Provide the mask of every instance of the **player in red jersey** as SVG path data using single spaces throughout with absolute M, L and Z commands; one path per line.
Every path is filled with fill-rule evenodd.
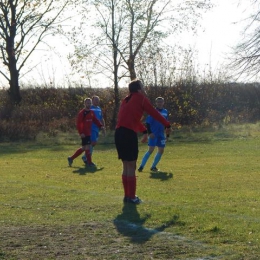
M 102 128 L 102 124 L 96 117 L 94 112 L 90 109 L 92 104 L 92 100 L 90 98 L 86 98 L 84 101 L 85 107 L 78 113 L 77 122 L 77 129 L 82 141 L 82 147 L 78 148 L 72 156 L 68 157 L 68 162 L 69 166 L 71 166 L 73 162 L 73 160 L 83 153 L 85 150 L 85 154 L 87 159 L 87 165 L 90 166 L 95 166 L 92 161 L 90 150 L 91 140 L 91 134 L 92 122 L 96 124 L 99 128 Z
M 149 100 L 146 96 L 144 91 L 142 82 L 139 80 L 134 80 L 129 83 L 129 95 L 124 98 L 121 103 L 115 132 L 115 142 L 118 155 L 118 158 L 122 160 L 123 167 L 122 178 L 123 185 L 124 189 L 124 202 L 138 204 L 142 201 L 136 196 L 136 173 L 135 175 L 136 168 L 136 164 L 138 156 L 138 141 L 137 132 L 143 132 L 144 134 L 142 141 L 143 142 L 147 141 L 147 133 L 146 129 L 141 122 L 141 119 L 145 111 L 149 115 L 150 115 L 161 123 L 167 128 L 166 132 L 170 133 L 170 124 L 153 106 Z

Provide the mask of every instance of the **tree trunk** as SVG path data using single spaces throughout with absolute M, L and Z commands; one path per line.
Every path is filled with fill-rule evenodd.
M 9 86 L 10 84 L 9 94 L 11 102 L 15 104 L 19 104 L 21 101 L 20 89 L 19 84 L 19 73 L 17 69 L 16 68 L 16 60 L 15 63 L 13 67 L 10 66 L 10 77 Z
M 120 102 L 119 91 L 118 87 L 118 83 L 116 80 L 114 87 L 114 101 L 115 101 L 113 114 L 112 121 L 112 127 L 115 128 L 117 120 L 117 115 L 119 110 Z
M 8 57 L 8 64 L 10 75 L 10 79 L 9 83 L 10 87 L 9 92 L 10 98 L 12 103 L 17 104 L 19 104 L 21 101 L 20 89 L 19 84 L 19 72 L 17 69 L 17 63 L 15 49 L 15 41 L 17 25 L 16 22 L 16 5 L 13 4 L 13 1 L 10 1 L 11 13 L 10 35 L 7 39 L 6 45 L 6 49 Z
M 131 55 L 128 60 L 127 62 L 128 68 L 130 75 L 130 79 L 133 80 L 137 78 L 136 76 L 135 67 L 135 57 L 132 55 Z
M 116 126 L 117 116 L 119 110 L 120 100 L 119 92 L 118 81 L 118 69 L 117 58 L 118 54 L 117 47 L 114 43 L 113 54 L 113 59 L 114 65 L 113 63 L 114 71 L 114 99 L 115 103 L 114 108 L 112 122 L 112 127 L 114 127 Z

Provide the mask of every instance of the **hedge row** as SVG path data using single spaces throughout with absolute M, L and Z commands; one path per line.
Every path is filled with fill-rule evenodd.
M 57 89 L 53 88 L 29 88 L 21 90 L 22 101 L 19 106 L 13 107 L 9 102 L 7 90 L 0 90 L 0 141 L 7 140 L 34 139 L 39 132 L 45 132 L 50 135 L 54 135 L 59 131 L 75 131 L 75 120 L 78 112 L 83 106 L 83 99 L 97 94 L 101 100 L 100 105 L 103 110 L 104 117 L 108 128 L 113 129 L 113 124 L 114 92 L 112 88 L 97 89 L 89 88 L 70 88 L 66 89 L 62 88 Z M 252 123 L 260 120 L 260 87 L 256 84 L 218 84 L 210 85 L 181 83 L 171 87 L 163 87 L 151 86 L 147 87 L 147 94 L 153 103 L 157 96 L 161 96 L 165 98 L 165 106 L 168 110 L 170 114 L 170 120 L 174 126 L 179 127 L 184 126 L 219 126 L 230 123 Z M 120 89 L 120 95 L 122 99 L 127 93 L 127 89 Z

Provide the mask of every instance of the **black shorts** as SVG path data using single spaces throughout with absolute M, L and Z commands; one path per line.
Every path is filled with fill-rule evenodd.
M 84 136 L 86 137 L 80 139 L 82 139 L 82 146 L 90 145 L 91 143 L 91 136 Z
M 120 127 L 116 129 L 115 134 L 115 143 L 118 155 L 118 159 L 120 159 L 123 161 L 136 161 L 138 157 L 138 140 L 137 133 L 132 130 L 129 129 L 124 127 Z

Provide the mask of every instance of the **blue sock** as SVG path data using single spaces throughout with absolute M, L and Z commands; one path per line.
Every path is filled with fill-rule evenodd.
M 159 162 L 162 156 L 162 154 L 161 153 L 157 153 L 155 156 L 154 161 L 152 165 L 152 169 L 153 167 L 157 167 L 156 166 Z
M 148 150 L 143 157 L 141 164 L 141 167 L 144 167 L 151 154 Z

